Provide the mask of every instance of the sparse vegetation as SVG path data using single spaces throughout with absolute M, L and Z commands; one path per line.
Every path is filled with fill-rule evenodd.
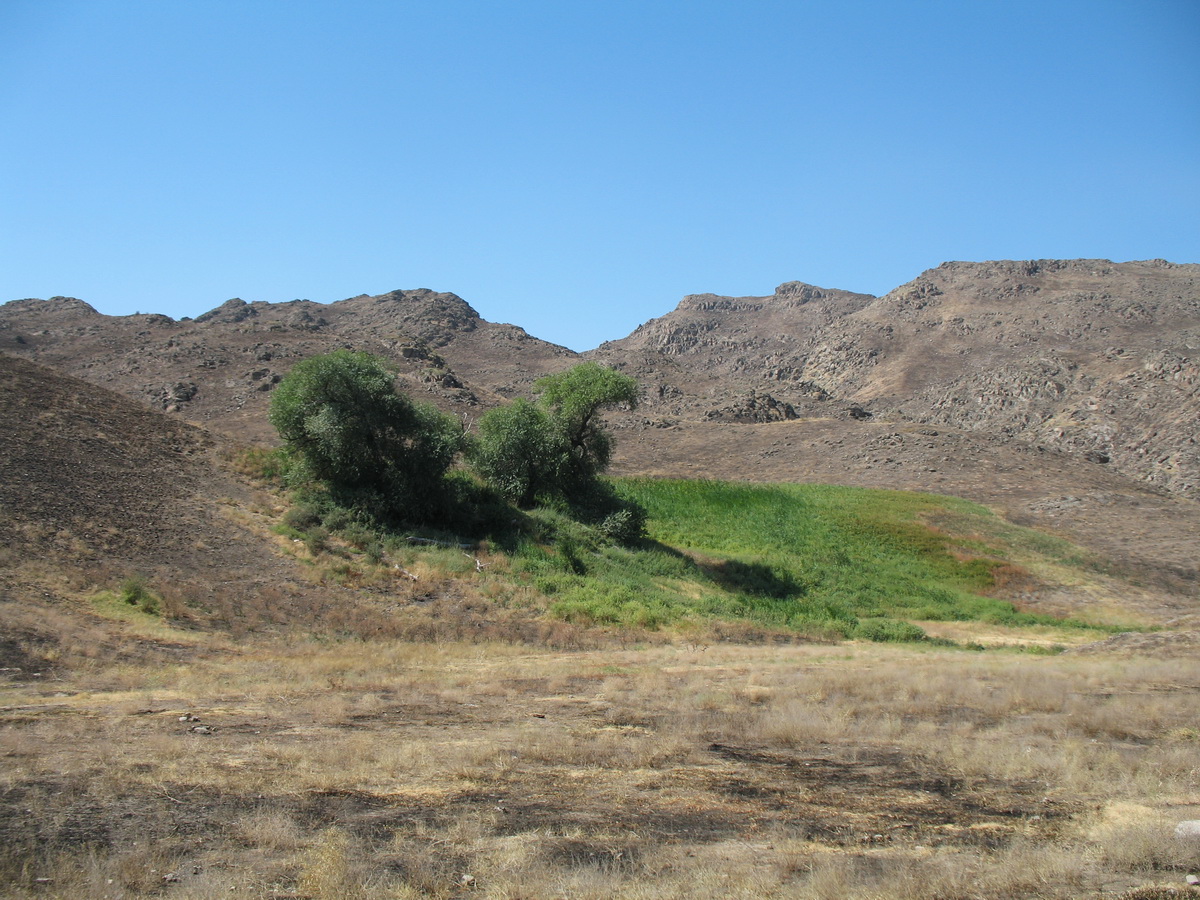
M 137 608 L 143 612 L 153 615 L 160 611 L 160 600 L 151 590 L 145 579 L 140 576 L 131 576 L 122 583 L 119 594 L 122 601 Z

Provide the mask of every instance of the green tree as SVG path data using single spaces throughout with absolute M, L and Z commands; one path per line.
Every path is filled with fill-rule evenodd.
M 377 356 L 341 350 L 300 362 L 281 382 L 272 397 L 269 418 L 293 456 L 301 462 L 303 474 L 325 484 L 338 501 L 410 521 L 429 521 L 444 492 L 444 476 L 463 445 L 464 433 L 459 423 L 430 405 L 416 403 L 395 390 L 395 377 Z
M 536 403 L 521 399 L 489 412 L 480 420 L 478 437 L 472 457 L 477 472 L 493 487 L 510 500 L 524 506 L 532 506 L 539 497 L 566 499 L 575 506 L 598 505 L 606 510 L 613 505 L 600 489 L 597 476 L 606 468 L 611 458 L 612 440 L 598 418 L 602 409 L 619 404 L 636 405 L 638 388 L 636 380 L 590 361 L 536 381 L 534 388 L 540 394 Z
M 546 411 L 528 400 L 520 398 L 507 405 L 490 410 L 479 421 L 479 436 L 472 449 L 471 460 L 480 476 L 507 499 L 523 507 L 532 506 L 539 495 L 558 494 L 567 457 L 566 448 Z
M 567 466 L 570 477 L 585 485 L 606 469 L 611 459 L 612 438 L 599 421 L 599 414 L 603 409 L 622 404 L 636 408 L 639 385 L 635 379 L 593 362 L 585 362 L 563 372 L 543 377 L 534 383 L 534 389 L 539 395 L 539 402 L 547 411 L 568 451 Z

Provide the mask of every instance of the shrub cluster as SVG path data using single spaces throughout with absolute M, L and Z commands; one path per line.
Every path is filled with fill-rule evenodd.
M 318 552 L 331 530 L 358 547 L 370 544 L 370 527 L 426 526 L 503 539 L 515 520 L 511 503 L 523 508 L 547 504 L 564 506 L 615 542 L 629 543 L 642 537 L 645 514 L 637 505 L 616 496 L 599 478 L 611 459 L 612 440 L 597 418 L 603 408 L 619 403 L 636 404 L 637 381 L 590 362 L 536 382 L 537 402 L 520 399 L 486 414 L 481 421 L 479 439 L 472 439 L 458 420 L 396 391 L 395 376 L 379 357 L 342 350 L 300 362 L 280 384 L 273 397 L 269 416 L 284 442 L 282 472 L 302 500 L 283 523 Z M 470 463 L 471 471 L 452 468 L 460 457 Z M 364 526 L 355 534 L 351 519 Z
M 159 598 L 150 588 L 145 579 L 139 576 L 131 576 L 123 581 L 118 595 L 122 601 L 148 614 L 157 615 L 161 610 L 161 603 Z

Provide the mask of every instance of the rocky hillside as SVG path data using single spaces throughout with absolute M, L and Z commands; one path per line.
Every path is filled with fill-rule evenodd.
M 826 389 L 804 377 L 802 367 L 819 336 L 845 317 L 866 307 L 875 297 L 792 282 L 780 286 L 772 297 L 729 297 L 706 294 L 686 296 L 672 313 L 645 323 L 624 340 L 608 342 L 587 355 L 624 370 L 638 378 L 647 389 L 647 407 L 657 419 L 697 419 L 728 423 L 765 422 L 829 414 L 834 406 Z
M 687 296 L 674 311 L 586 355 L 636 375 L 647 394 L 638 413 L 613 420 L 624 429 L 713 427 L 807 420 L 881 421 L 953 428 L 1000 441 L 1019 441 L 1067 454 L 1081 465 L 1103 466 L 1185 497 L 1200 498 L 1200 265 L 1089 260 L 947 263 L 880 297 L 788 282 L 769 297 Z M 470 420 L 490 406 L 527 391 L 536 377 L 571 365 L 579 356 L 508 325 L 489 323 L 455 294 L 411 289 L 323 304 L 300 300 L 277 304 L 229 301 L 194 320 L 174 321 L 162 315 L 105 316 L 76 299 L 22 300 L 0 306 L 0 351 L 37 361 L 137 398 L 151 407 L 247 440 L 273 440 L 265 414 L 270 390 L 298 359 L 344 346 L 386 356 L 399 368 L 407 388 Z M 742 470 L 747 478 L 770 477 L 751 457 Z
M 601 346 L 593 355 L 638 375 L 649 387 L 643 415 L 659 425 L 698 420 L 756 422 L 833 416 L 940 425 L 1028 442 L 1074 455 L 1081 463 L 1104 465 L 1185 496 L 1200 497 L 1200 266 L 1153 261 L 1116 264 L 1100 260 L 947 263 L 879 298 L 788 283 L 768 298 L 686 297 L 673 313 L 645 324 L 627 338 Z
M 176 321 L 162 315 L 104 316 L 79 299 L 19 300 L 0 306 L 0 352 L 24 357 L 133 397 L 153 408 L 246 440 L 272 440 L 275 436 L 266 419 L 269 392 L 299 359 L 345 347 L 372 352 L 390 359 L 400 370 L 409 390 L 468 417 L 524 390 L 537 376 L 565 367 L 575 355 L 568 350 L 531 337 L 519 327 L 489 323 L 457 295 L 423 290 L 359 296 L 327 305 L 304 300 L 273 304 L 233 299 L 196 318 Z

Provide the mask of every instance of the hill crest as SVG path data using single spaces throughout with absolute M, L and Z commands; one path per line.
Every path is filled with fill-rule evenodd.
M 766 297 L 685 296 L 673 311 L 583 355 L 537 339 L 519 327 L 487 322 L 459 295 L 419 288 L 333 302 L 246 303 L 236 297 L 189 321 L 148 314 L 110 318 L 74 297 L 16 301 L 0 307 L 0 349 L 56 367 L 245 440 L 273 440 L 264 412 L 271 389 L 299 358 L 345 346 L 391 359 L 405 386 L 471 421 L 489 407 L 528 392 L 535 378 L 588 357 L 619 368 L 639 379 L 646 393 L 639 412 L 615 419 L 624 429 L 706 427 L 814 419 L 883 420 L 950 427 L 1049 447 L 1190 497 L 1200 496 L 1200 454 L 1193 425 L 1199 419 L 1200 265 L 1082 259 L 942 263 L 880 297 L 790 281 Z

